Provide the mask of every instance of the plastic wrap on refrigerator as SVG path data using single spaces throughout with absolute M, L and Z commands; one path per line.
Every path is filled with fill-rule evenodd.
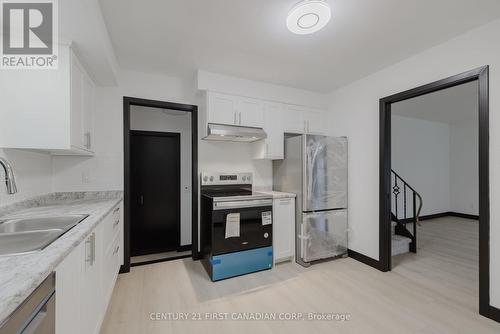
M 342 255 L 347 252 L 347 210 L 330 211 L 311 213 L 304 213 L 303 217 L 302 232 L 299 238 L 301 245 L 301 257 L 303 261 L 308 262 Z
M 331 137 L 311 135 L 307 135 L 305 142 L 305 162 L 304 171 L 305 175 L 304 194 L 304 211 L 315 211 L 333 209 L 347 208 L 347 178 L 348 174 L 347 167 L 347 139 L 343 137 Z

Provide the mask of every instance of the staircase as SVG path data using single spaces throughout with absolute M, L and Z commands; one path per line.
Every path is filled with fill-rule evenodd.
M 410 252 L 416 253 L 417 249 L 417 225 L 420 225 L 419 221 L 419 217 L 422 207 L 422 198 L 419 193 L 414 190 L 406 181 L 393 170 L 391 170 L 391 184 L 392 190 L 391 207 L 392 229 L 392 256 Z

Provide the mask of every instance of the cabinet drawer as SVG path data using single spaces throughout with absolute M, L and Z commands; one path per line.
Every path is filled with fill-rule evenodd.
M 103 223 L 103 233 L 104 249 L 106 250 L 110 247 L 112 242 L 115 238 L 121 228 L 121 208 L 118 204 L 109 215 L 105 219 Z
M 119 233 L 108 248 L 105 253 L 104 261 L 104 265 L 102 269 L 103 277 L 103 286 L 106 297 L 109 297 L 112 292 L 114 286 L 115 280 L 119 270 L 120 264 L 121 240 Z

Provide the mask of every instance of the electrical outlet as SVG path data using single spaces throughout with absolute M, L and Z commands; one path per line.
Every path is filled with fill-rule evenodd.
M 82 172 L 82 184 L 88 184 L 92 181 L 90 181 L 90 177 L 88 173 L 86 172 Z

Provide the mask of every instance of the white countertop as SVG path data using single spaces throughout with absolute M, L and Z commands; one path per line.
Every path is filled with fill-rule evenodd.
M 49 274 L 53 272 L 59 263 L 90 234 L 90 233 L 122 200 L 121 192 L 114 192 L 110 195 L 102 192 L 89 195 L 75 196 L 71 194 L 86 194 L 84 193 L 69 193 L 48 195 L 49 199 L 27 202 L 23 205 L 17 205 L 14 210 L 2 211 L 0 208 L 0 219 L 62 215 L 73 214 L 89 214 L 87 218 L 71 229 L 50 245 L 41 251 L 24 255 L 0 256 L 0 324 L 36 289 L 36 288 Z
M 261 190 L 258 192 L 263 193 L 264 193 L 272 195 L 274 199 L 283 198 L 295 198 L 296 196 L 297 195 L 293 193 L 281 192 L 277 191 Z

